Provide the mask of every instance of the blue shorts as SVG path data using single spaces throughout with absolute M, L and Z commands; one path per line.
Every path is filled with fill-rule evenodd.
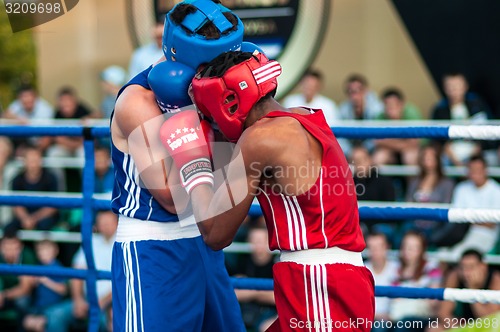
M 205 245 L 201 236 L 172 240 L 150 240 L 115 242 L 113 252 L 112 274 L 113 288 L 113 328 L 115 332 L 130 331 L 183 331 L 226 331 L 230 332 L 245 331 L 238 302 L 224 264 L 224 255 L 222 251 L 214 251 Z

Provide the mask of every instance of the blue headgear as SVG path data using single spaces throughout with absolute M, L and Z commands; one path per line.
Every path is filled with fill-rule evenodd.
M 165 21 L 162 48 L 167 61 L 177 61 L 183 63 L 196 70 L 201 64 L 209 62 L 223 52 L 239 50 L 243 39 L 244 28 L 241 20 L 237 17 L 238 23 L 236 30 L 230 31 L 233 26 L 229 20 L 224 16 L 224 12 L 230 12 L 229 9 L 210 0 L 187 0 L 179 4 L 190 4 L 197 8 L 196 13 L 188 14 L 180 25 L 176 25 L 170 18 L 170 11 L 166 16 Z M 221 33 L 220 39 L 208 39 L 195 33 L 208 22 L 212 22 Z

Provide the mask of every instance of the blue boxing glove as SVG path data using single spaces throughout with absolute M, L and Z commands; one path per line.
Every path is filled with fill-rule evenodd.
M 154 66 L 151 70 L 148 76 L 148 82 L 151 89 L 154 93 L 158 104 L 163 113 L 170 113 L 177 112 L 182 107 L 189 105 L 193 103 L 188 94 L 188 89 L 191 82 L 196 73 L 193 69 L 181 63 L 177 62 L 163 61 Z

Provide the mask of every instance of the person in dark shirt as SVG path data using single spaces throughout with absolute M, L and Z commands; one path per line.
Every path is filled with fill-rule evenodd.
M 84 120 L 92 116 L 92 111 L 78 100 L 77 92 L 72 87 L 64 87 L 59 90 L 57 97 L 57 105 L 55 113 L 55 120 Z M 83 139 L 80 137 L 74 137 L 58 136 L 54 138 L 54 145 L 51 146 L 47 152 L 48 157 L 71 157 L 76 156 L 83 157 Z
M 449 288 L 461 288 L 491 290 L 500 290 L 500 272 L 489 266 L 483 260 L 483 255 L 477 251 L 472 249 L 464 252 L 461 257 L 458 266 L 449 273 L 445 281 L 444 287 Z M 500 305 L 492 303 L 457 303 L 448 301 L 444 301 L 439 304 L 437 321 L 441 324 L 454 318 L 458 319 L 458 322 L 469 324 L 471 320 L 475 320 L 479 318 L 485 317 L 500 311 Z M 444 326 L 440 326 L 430 331 L 444 331 Z
M 445 120 L 458 121 L 466 123 L 479 124 L 483 123 L 491 117 L 491 112 L 489 107 L 480 96 L 470 91 L 466 77 L 462 73 L 456 72 L 451 72 L 443 75 L 442 81 L 445 97 L 436 104 L 431 112 L 431 118 L 434 120 Z M 465 164 L 471 156 L 478 154 L 483 150 L 488 150 L 496 147 L 495 143 L 484 141 L 483 142 L 458 140 L 460 141 L 436 141 L 442 144 L 446 163 L 458 166 Z
M 15 327 L 11 325 L 19 326 L 29 305 L 30 297 L 33 286 L 33 276 L 0 275 L 0 331 L 16 331 Z M 37 262 L 35 256 L 31 250 L 23 245 L 14 229 L 9 231 L 5 231 L 0 242 L 0 263 L 16 265 L 20 264 L 27 265 L 33 265 Z
M 266 227 L 262 224 L 253 226 L 248 232 L 248 241 L 251 247 L 251 254 L 242 255 L 238 261 L 235 276 L 257 278 L 273 278 L 273 266 L 275 261 L 275 257 L 268 247 L 268 236 Z M 266 330 L 263 324 L 267 324 L 275 319 L 276 313 L 274 295 L 272 291 L 264 291 L 235 289 L 236 295 L 240 303 L 244 322 L 247 328 L 253 331 Z
M 45 331 L 46 318 L 45 314 L 47 309 L 57 304 L 62 302 L 67 292 L 67 288 L 66 279 L 61 277 L 35 277 L 34 280 L 35 287 L 32 307 L 30 308 L 29 313 L 23 320 L 23 327 L 28 331 L 42 332 Z M 43 266 L 56 268 L 62 266 L 56 258 L 58 254 L 58 247 L 56 243 L 49 240 L 43 240 L 35 243 L 35 249 L 38 260 Z
M 25 149 L 24 164 L 24 170 L 14 178 L 12 184 L 12 190 L 19 191 L 36 191 L 49 192 L 58 190 L 58 185 L 56 177 L 49 171 L 42 167 L 42 155 L 40 149 L 30 146 Z M 30 229 L 46 230 L 50 229 L 57 221 L 57 209 L 50 207 L 33 207 L 15 206 L 13 209 L 14 219 L 4 228 L 7 230 L 12 229 L 14 230 L 21 229 L 32 230 Z
M 373 164 L 372 159 L 367 149 L 363 146 L 358 145 L 353 147 L 351 157 L 354 168 L 353 174 L 358 201 L 395 201 L 396 198 L 394 185 L 391 179 L 387 177 L 379 175 L 377 167 Z M 380 223 L 380 220 L 364 219 L 363 218 L 362 223 L 365 227 L 364 232 L 372 232 L 375 225 Z M 378 230 L 388 233 L 384 230 Z M 386 235 L 390 237 L 390 233 Z
M 108 193 L 112 192 L 115 179 L 113 168 L 111 161 L 109 149 L 105 147 L 101 146 L 96 146 L 94 154 L 95 162 L 95 180 L 94 193 Z
M 56 120 L 76 120 L 82 122 L 91 117 L 93 112 L 78 99 L 77 92 L 71 87 L 62 87 L 59 91 L 57 97 L 57 101 L 55 117 Z M 83 137 L 78 137 L 58 136 L 54 137 L 53 144 L 48 149 L 46 155 L 51 158 L 74 157 L 84 158 Z M 80 170 L 69 168 L 63 170 L 65 182 L 65 190 L 68 192 L 81 192 L 81 177 Z

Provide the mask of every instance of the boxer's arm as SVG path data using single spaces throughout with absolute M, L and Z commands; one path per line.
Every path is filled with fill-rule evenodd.
M 111 128 L 113 141 L 119 150 L 132 156 L 140 175 L 144 187 L 148 189 L 158 203 L 168 211 L 176 214 L 180 209 L 184 209 L 188 202 L 188 196 L 182 192 L 176 193 L 176 203 L 174 207 L 171 191 L 167 183 L 179 183 L 178 172 L 170 171 L 172 164 L 159 140 L 159 129 L 163 123 L 164 119 L 157 105 L 153 92 L 137 85 L 133 85 L 126 88 L 117 100 Z
M 215 250 L 223 249 L 231 243 L 239 227 L 246 217 L 253 201 L 259 189 L 260 180 L 264 169 L 270 162 L 269 158 L 275 154 L 275 143 L 261 135 L 252 127 L 246 131 L 239 141 L 227 170 L 226 183 L 218 188 L 215 193 L 210 185 L 200 185 L 192 189 L 191 196 L 193 211 L 201 233 L 208 246 Z

